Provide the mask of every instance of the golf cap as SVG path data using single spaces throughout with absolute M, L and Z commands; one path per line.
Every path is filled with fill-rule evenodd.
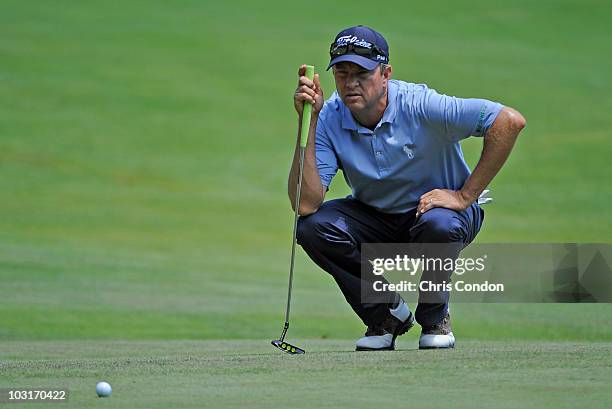
M 337 63 L 345 61 L 355 63 L 368 70 L 372 70 L 381 63 L 389 63 L 389 50 L 387 42 L 381 34 L 371 28 L 361 25 L 359 25 L 342 30 L 335 38 L 330 47 L 330 61 L 327 70 Z

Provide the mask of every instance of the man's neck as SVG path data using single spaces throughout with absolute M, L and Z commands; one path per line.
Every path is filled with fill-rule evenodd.
M 369 129 L 373 130 L 383 117 L 385 111 L 388 104 L 387 95 L 387 91 L 385 91 L 384 95 L 378 100 L 373 108 L 366 108 L 363 110 L 356 112 L 351 111 L 353 118 L 361 125 Z

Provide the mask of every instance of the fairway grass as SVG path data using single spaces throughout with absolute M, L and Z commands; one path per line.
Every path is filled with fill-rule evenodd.
M 295 144 L 297 118 L 291 102 L 299 64 L 315 64 L 327 98 L 334 89 L 332 74 L 326 71 L 328 45 L 338 30 L 358 23 L 375 27 L 389 39 L 394 78 L 427 85 L 449 95 L 488 98 L 519 109 L 529 121 L 507 163 L 490 186 L 495 202 L 489 207 L 477 242 L 612 242 L 611 138 L 612 120 L 612 54 L 603 51 L 609 48 L 612 3 L 603 1 L 507 2 L 465 1 L 411 2 L 392 0 L 372 12 L 372 2 L 340 3 L 316 0 L 307 5 L 317 17 L 302 25 L 304 6 L 280 1 L 184 2 L 128 1 L 117 4 L 72 1 L 34 2 L 6 0 L 0 13 L 0 288 L 0 387 L 69 387 L 70 403 L 58 407 L 91 408 L 446 408 L 602 408 L 611 406 L 612 304 L 452 304 L 453 328 L 459 344 L 454 351 L 417 351 L 418 330 L 401 337 L 397 352 L 357 354 L 351 350 L 364 329 L 333 282 L 298 248 L 289 340 L 308 350 L 306 356 L 287 357 L 268 343 L 280 334 L 285 306 L 293 214 L 287 198 L 286 180 Z M 473 169 L 482 149 L 482 139 L 471 138 L 461 144 Z M 111 383 L 115 393 L 108 399 L 95 398 L 95 382 L 104 379 Z M 350 192 L 339 173 L 326 198 L 343 197 Z
M 415 342 L 399 339 L 397 352 L 352 352 L 353 342 L 344 340 L 298 340 L 307 351 L 305 356 L 289 356 L 273 348 L 267 340 L 244 340 L 139 342 L 135 341 L 109 342 L 1 342 L 0 387 L 68 387 L 70 391 L 69 403 L 60 407 L 97 408 L 278 408 L 325 408 L 420 407 L 433 409 L 486 407 L 505 408 L 607 408 L 612 398 L 609 382 L 612 371 L 612 343 L 564 342 L 499 342 L 459 341 L 455 350 L 419 351 Z M 101 399 L 95 396 L 95 383 L 101 380 L 110 382 L 114 390 L 111 398 Z

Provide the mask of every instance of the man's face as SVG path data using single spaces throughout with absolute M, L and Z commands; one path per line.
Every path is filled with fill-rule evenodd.
M 381 72 L 380 65 L 370 72 L 358 65 L 350 62 L 341 62 L 333 66 L 333 72 L 337 90 L 344 104 L 353 112 L 357 112 L 367 110 L 375 107 L 382 97 L 386 95 L 387 83 L 390 73 L 390 66 L 388 66 Z

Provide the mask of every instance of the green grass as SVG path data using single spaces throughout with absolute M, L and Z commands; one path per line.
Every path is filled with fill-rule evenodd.
M 491 407 L 601 407 L 608 396 L 600 382 L 610 376 L 611 305 L 488 305 L 454 304 L 453 323 L 460 348 L 440 354 L 408 350 L 393 354 L 361 355 L 346 352 L 363 329 L 333 283 L 299 251 L 290 337 L 302 341 L 311 354 L 295 359 L 270 351 L 269 340 L 281 331 L 292 220 L 285 189 L 297 125 L 291 99 L 299 64 L 313 63 L 321 74 L 326 97 L 333 91 L 332 77 L 324 71 L 327 47 L 337 30 L 360 22 L 380 29 L 390 41 L 394 78 L 425 83 L 446 94 L 494 99 L 520 110 L 529 120 L 512 156 L 491 186 L 496 204 L 489 206 L 479 242 L 612 242 L 610 141 L 612 97 L 610 42 L 612 6 L 606 1 L 410 2 L 393 1 L 373 10 L 371 2 L 336 3 L 313 1 L 307 9 L 282 2 L 127 1 L 118 6 L 92 1 L 19 2 L 4 1 L 0 15 L 0 284 L 0 387 L 66 384 L 74 391 L 73 406 L 158 407 L 246 406 L 278 407 L 288 398 L 293 406 L 365 406 L 374 403 L 418 402 L 427 407 L 467 407 L 475 401 Z M 112 400 L 98 401 L 92 398 L 93 382 L 107 376 L 116 389 Z M 469 164 L 475 165 L 482 141 L 474 138 L 463 143 Z M 340 174 L 334 181 L 329 198 L 348 194 Z M 407 349 L 416 345 L 417 330 L 402 342 Z M 441 378 L 447 380 L 448 389 L 437 388 Z M 435 391 L 441 398 L 424 405 Z
M 403 342 L 398 352 L 353 353 L 346 342 L 302 340 L 310 348 L 304 356 L 288 356 L 259 341 L 77 342 L 56 342 L 0 343 L 7 359 L 0 366 L 7 382 L 13 385 L 31 384 L 40 387 L 70 386 L 69 406 L 83 408 L 166 408 L 170 407 L 193 408 L 260 408 L 281 407 L 304 408 L 320 407 L 325 408 L 411 405 L 415 403 L 430 408 L 446 408 L 451 401 L 454 408 L 488 407 L 503 408 L 581 407 L 587 395 L 590 408 L 606 408 L 612 396 L 608 383 L 612 362 L 609 352 L 611 343 L 499 342 L 461 342 L 461 348 L 448 351 L 421 351 Z M 95 396 L 95 383 L 102 379 L 110 380 L 114 391 L 110 398 L 100 399 Z

